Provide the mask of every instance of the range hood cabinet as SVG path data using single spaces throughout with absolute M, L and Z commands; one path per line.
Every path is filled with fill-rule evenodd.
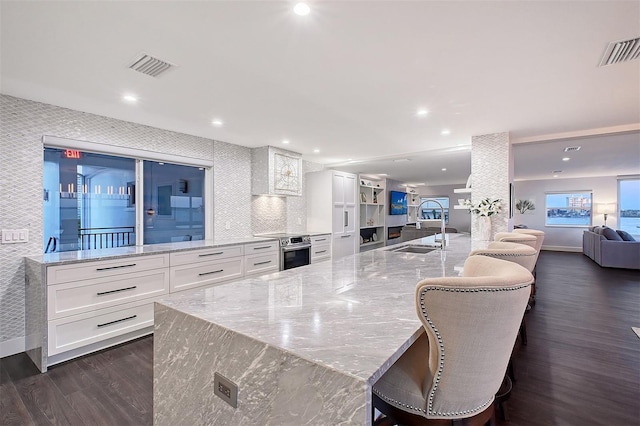
M 302 165 L 301 154 L 284 150 L 270 146 L 266 146 L 252 149 L 252 195 L 298 196 L 302 196 Z

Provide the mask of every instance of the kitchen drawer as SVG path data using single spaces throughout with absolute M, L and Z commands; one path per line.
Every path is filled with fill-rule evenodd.
M 144 301 L 72 316 L 54 320 L 48 322 L 48 356 L 54 355 L 144 328 L 153 325 L 154 317 L 154 303 L 150 301 Z
M 169 254 L 162 255 L 133 256 L 111 260 L 84 262 L 65 265 L 51 266 L 47 268 L 47 285 L 51 285 L 69 282 L 114 276 L 122 274 L 128 274 L 148 270 L 154 270 L 167 267 L 169 266 Z
M 320 244 L 318 245 L 312 245 L 311 250 L 311 263 L 316 263 L 320 261 L 327 260 L 331 258 L 331 244 Z
M 272 240 L 274 241 L 269 241 L 258 243 L 245 244 L 245 250 L 244 254 L 246 255 L 261 254 L 269 252 L 277 252 L 279 249 L 279 240 Z
M 330 244 L 331 238 L 331 234 L 325 234 L 323 235 L 311 236 L 311 241 L 312 245 Z
M 228 246 L 194 250 L 182 251 L 170 253 L 170 262 L 171 266 L 175 266 L 203 262 L 209 262 L 213 260 L 222 259 L 233 257 L 242 256 L 244 252 L 242 245 L 236 245 L 232 246 Z
M 173 266 L 170 269 L 170 291 L 173 292 L 210 284 L 218 282 L 243 277 L 243 257 L 237 257 L 231 259 L 216 261 L 203 262 L 189 265 Z
M 245 257 L 245 275 L 250 275 L 265 274 L 279 271 L 279 251 L 263 254 L 257 254 Z
M 48 286 L 48 320 L 55 319 L 122 304 L 169 293 L 169 267 L 163 269 L 126 274 L 113 277 L 79 281 Z

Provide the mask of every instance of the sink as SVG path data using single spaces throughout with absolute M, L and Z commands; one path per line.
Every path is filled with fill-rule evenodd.
M 409 253 L 422 253 L 422 254 L 431 252 L 432 251 L 436 250 L 436 248 L 435 247 L 427 246 L 417 246 L 419 245 L 414 246 L 410 245 L 410 246 L 401 247 L 401 248 L 394 250 L 393 249 L 394 252 Z

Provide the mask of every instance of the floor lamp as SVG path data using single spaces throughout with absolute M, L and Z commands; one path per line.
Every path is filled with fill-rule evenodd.
M 604 226 L 606 226 L 606 224 L 607 216 L 615 212 L 615 204 L 613 203 L 600 203 L 596 205 L 596 212 L 599 214 L 603 214 L 604 216 Z

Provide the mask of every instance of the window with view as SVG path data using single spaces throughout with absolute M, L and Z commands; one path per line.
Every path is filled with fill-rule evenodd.
M 436 202 L 425 200 L 435 200 L 441 203 L 444 208 L 444 213 L 445 223 L 449 223 L 449 197 L 421 197 L 421 203 L 424 202 L 421 206 L 419 214 L 422 220 L 441 220 L 442 214 L 440 207 Z
M 640 237 L 640 177 L 635 178 L 619 179 L 618 181 L 619 219 L 618 228 L 627 232 L 635 237 Z
M 572 227 L 570 226 L 586 227 L 591 225 L 592 207 L 592 196 L 591 192 L 564 192 L 562 193 L 547 193 L 545 197 L 546 207 L 546 225 L 551 226 Z

